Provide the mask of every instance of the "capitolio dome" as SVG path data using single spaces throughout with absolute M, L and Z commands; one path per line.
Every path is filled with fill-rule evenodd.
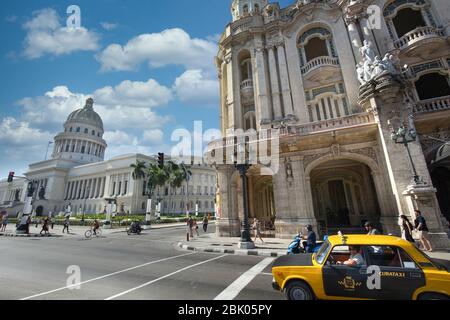
M 91 125 L 103 129 L 103 122 L 100 116 L 95 112 L 93 108 L 94 100 L 91 98 L 87 99 L 84 107 L 73 112 L 68 116 L 66 123 L 82 123 Z

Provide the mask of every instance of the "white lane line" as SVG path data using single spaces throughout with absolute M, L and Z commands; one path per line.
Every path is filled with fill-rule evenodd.
M 158 260 L 150 262 L 133 267 L 125 269 L 112 273 L 108 274 L 95 278 L 78 283 L 74 284 L 64 287 L 49 291 L 41 293 L 35 295 L 20 299 L 21 300 L 28 300 L 56 292 L 72 288 L 73 287 L 77 287 L 84 284 L 99 280 L 119 274 L 140 268 L 154 264 L 166 261 L 171 260 L 185 256 L 196 254 L 196 252 L 192 253 L 188 253 L 175 256 Z
M 214 299 L 215 300 L 229 301 L 235 299 L 242 290 L 259 274 L 272 262 L 273 262 L 275 258 L 266 258 L 258 264 L 253 267 L 242 275 L 237 279 L 227 288 Z
M 166 275 L 153 280 L 136 287 L 130 289 L 105 299 L 106 300 L 112 300 L 132 292 L 152 284 L 156 282 L 172 276 L 179 273 L 195 267 L 227 256 L 229 255 L 225 254 L 220 256 L 191 265 Z

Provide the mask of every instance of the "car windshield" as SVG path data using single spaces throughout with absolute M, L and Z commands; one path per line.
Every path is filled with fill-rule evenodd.
M 331 247 L 331 244 L 328 242 L 330 241 L 327 241 L 323 243 L 315 257 L 316 261 L 320 264 L 322 264 L 327 256 L 329 251 Z

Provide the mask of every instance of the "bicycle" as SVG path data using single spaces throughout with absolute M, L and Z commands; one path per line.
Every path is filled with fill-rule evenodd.
M 94 230 L 92 226 L 90 229 L 85 232 L 85 236 L 88 240 L 89 239 L 94 235 Z M 102 230 L 100 227 L 98 230 L 97 228 L 95 235 L 98 239 L 99 236 L 100 238 L 102 234 Z

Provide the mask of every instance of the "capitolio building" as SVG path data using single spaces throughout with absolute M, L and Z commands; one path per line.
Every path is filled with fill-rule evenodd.
M 367 220 L 378 224 L 385 234 L 401 235 L 400 214 L 415 220 L 414 210 L 421 210 L 428 223 L 432 242 L 436 248 L 449 248 L 448 225 L 450 218 L 450 54 L 450 2 L 446 0 L 294 0 L 287 8 L 265 0 L 234 0 L 231 7 L 232 19 L 220 38 L 216 64 L 220 81 L 222 140 L 209 143 L 207 153 L 210 157 L 225 147 L 233 146 L 233 135 L 236 130 L 276 131 L 279 141 L 279 169 L 271 174 L 264 173 L 257 164 L 250 166 L 246 174 L 248 182 L 244 191 L 241 175 L 232 163 L 216 163 L 220 193 L 218 231 L 221 236 L 239 236 L 245 205 L 251 218 L 257 217 L 266 226 L 272 226 L 276 237 L 291 237 L 309 223 L 321 234 L 359 230 Z M 243 201 L 243 193 L 248 194 L 248 201 Z M 258 140 L 268 136 L 258 135 Z

